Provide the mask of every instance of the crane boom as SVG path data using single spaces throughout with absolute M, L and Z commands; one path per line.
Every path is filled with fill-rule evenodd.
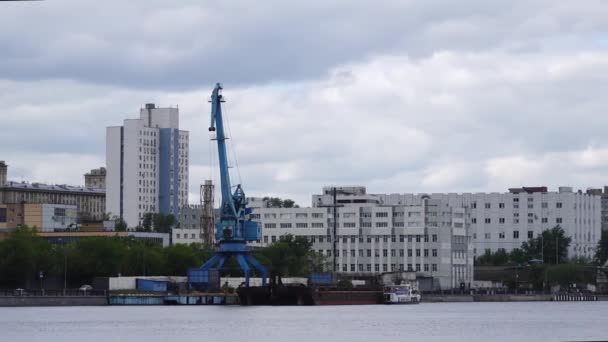
M 216 225 L 215 236 L 219 247 L 216 255 L 204 264 L 200 269 L 207 270 L 213 268 L 222 269 L 227 259 L 234 256 L 245 275 L 246 283 L 248 287 L 251 269 L 250 264 L 261 273 L 263 286 L 265 286 L 268 273 L 265 267 L 254 258 L 247 246 L 246 242 L 261 241 L 261 231 L 259 223 L 249 220 L 248 216 L 252 211 L 247 206 L 247 200 L 240 184 L 232 191 L 228 166 L 226 139 L 221 104 L 224 100 L 222 94 L 222 86 L 217 82 L 211 96 L 211 114 L 209 131 L 216 132 L 216 137 L 220 172 L 221 192 L 221 201 L 219 221 Z

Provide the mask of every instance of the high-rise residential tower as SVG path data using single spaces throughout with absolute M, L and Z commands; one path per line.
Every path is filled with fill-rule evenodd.
M 106 207 L 111 216 L 115 215 L 123 218 L 129 227 L 135 227 L 142 224 L 144 213 L 158 213 L 178 215 L 179 208 L 187 204 L 188 198 L 188 183 L 189 161 L 188 151 L 189 141 L 188 131 L 179 130 L 179 112 L 177 108 L 158 108 L 153 104 L 147 104 L 140 111 L 140 119 L 125 119 L 123 126 L 107 127 L 106 136 Z

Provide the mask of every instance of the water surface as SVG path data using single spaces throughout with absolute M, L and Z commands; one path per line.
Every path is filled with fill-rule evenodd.
M 543 302 L 539 303 L 423 303 L 419 305 L 386 306 L 382 305 L 354 306 L 281 307 L 164 306 L 15 308 L 0 308 L 0 341 L 23 342 L 41 341 L 84 342 L 145 342 L 168 341 L 184 342 L 195 341 L 263 341 L 268 342 L 303 341 L 310 342 L 367 341 L 496 341 L 579 341 L 608 340 L 608 302 L 590 302 L 564 303 Z

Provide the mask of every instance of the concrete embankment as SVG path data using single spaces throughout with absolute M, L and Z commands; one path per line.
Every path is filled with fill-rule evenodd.
M 35 306 L 96 306 L 107 305 L 107 297 L 103 296 L 28 296 L 0 296 L 0 307 L 12 307 Z
M 542 301 L 551 301 L 553 296 L 546 294 L 530 295 L 498 294 L 496 295 L 422 295 L 422 302 L 519 302 Z

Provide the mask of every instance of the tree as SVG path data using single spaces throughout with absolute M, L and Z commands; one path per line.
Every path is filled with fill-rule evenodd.
M 161 233 L 170 233 L 176 222 L 175 216 L 171 214 L 165 215 L 161 213 L 156 213 L 153 217 L 154 231 Z
M 295 237 L 291 235 L 285 235 L 278 241 L 260 251 L 260 261 L 264 263 L 270 271 L 278 274 L 282 276 L 307 276 L 314 271 L 321 271 L 325 263 L 324 258 L 312 250 L 312 243 L 306 237 Z
M 115 231 L 120 231 L 118 232 L 126 231 L 127 229 L 127 225 L 123 218 L 117 216 L 113 216 L 112 220 L 115 222 Z
M 142 227 L 144 231 L 148 231 L 148 232 L 152 231 L 152 225 L 154 217 L 155 214 L 153 213 L 148 212 L 143 215 L 142 223 Z
M 290 199 L 286 199 L 284 200 L 280 198 L 274 197 L 264 197 L 263 200 L 268 201 L 268 207 L 273 208 L 299 208 L 299 206 L 294 201 Z
M 601 238 L 596 248 L 596 252 L 594 258 L 594 262 L 599 265 L 604 265 L 608 260 L 608 231 L 602 231 L 601 234 Z
M 283 208 L 293 208 L 295 204 L 295 202 L 293 200 L 289 199 L 285 199 L 283 202 Z
M 571 242 L 571 237 L 565 237 L 565 231 L 558 225 L 553 228 L 543 231 L 540 236 L 530 239 L 522 244 L 521 249 L 531 260 L 535 258 L 543 260 L 544 263 L 552 264 L 568 262 L 567 261 L 568 248 Z

